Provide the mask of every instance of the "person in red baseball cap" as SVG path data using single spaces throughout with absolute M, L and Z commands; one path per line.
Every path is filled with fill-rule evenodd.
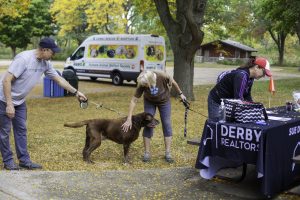
M 270 76 L 271 78 L 272 74 L 270 70 L 270 66 L 269 62 L 266 58 L 260 57 L 258 57 L 254 59 L 254 64 L 259 65 L 257 66 L 263 69 L 264 69 L 265 73 L 265 76 L 266 74 L 269 78 Z
M 219 121 L 220 115 L 220 109 L 221 99 L 238 99 L 246 101 L 252 102 L 251 90 L 255 78 L 257 80 L 265 76 L 271 77 L 272 75 L 269 62 L 266 58 L 260 57 L 256 57 L 252 56 L 245 65 L 238 68 L 234 70 L 228 71 L 223 72 L 218 76 L 217 83 L 214 88 L 210 92 L 208 98 L 208 119 L 211 121 Z

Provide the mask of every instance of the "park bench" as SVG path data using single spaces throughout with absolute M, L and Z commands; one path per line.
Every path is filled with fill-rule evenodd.
M 233 178 L 220 175 L 219 175 L 214 176 L 223 180 L 235 182 L 237 182 L 237 183 L 242 181 L 246 177 L 247 169 L 247 164 L 245 163 L 243 163 L 242 173 L 241 176 L 237 177 L 238 178 Z M 200 143 L 201 139 L 199 138 L 192 138 L 194 139 L 189 139 L 187 140 L 187 144 L 191 145 L 200 146 Z M 300 164 L 300 154 L 298 157 L 298 161 Z

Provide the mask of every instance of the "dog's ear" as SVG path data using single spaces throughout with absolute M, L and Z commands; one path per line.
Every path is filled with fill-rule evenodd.
M 145 113 L 145 120 L 150 121 L 153 119 L 153 115 L 149 113 Z

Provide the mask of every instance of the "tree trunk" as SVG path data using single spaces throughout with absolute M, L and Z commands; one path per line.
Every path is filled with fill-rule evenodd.
M 16 55 L 16 47 L 11 47 L 12 53 L 12 57 L 13 59 Z
M 169 4 L 167 0 L 153 0 L 159 15 L 162 23 L 166 30 L 173 51 L 174 57 L 174 78 L 183 92 L 186 97 L 190 100 L 194 100 L 193 88 L 194 66 L 194 57 L 196 52 L 200 47 L 204 35 L 200 28 L 202 27 L 203 21 L 204 12 L 206 7 L 206 0 L 176 0 L 176 6 L 177 10 L 176 15 L 176 21 L 170 13 Z
M 186 55 L 186 52 L 182 51 L 175 51 L 174 54 L 174 78 L 183 91 L 186 96 L 191 100 L 194 100 L 193 88 L 194 68 L 193 63 L 192 65 L 190 64 L 194 62 L 192 61 L 194 60 L 187 60 L 185 56 L 183 55 Z
M 300 46 L 300 20 L 297 24 L 296 22 L 296 33 L 298 37 L 298 41 Z
M 284 61 L 284 53 L 285 45 L 284 47 L 285 41 L 284 40 L 286 39 L 282 40 L 279 47 L 278 48 L 279 53 L 279 57 L 278 61 L 280 66 L 282 66 Z
M 275 43 L 276 43 L 279 55 L 278 59 L 278 63 L 280 66 L 283 65 L 284 59 L 285 40 L 287 35 L 284 31 L 278 32 L 275 34 L 272 30 L 268 30 L 271 36 Z

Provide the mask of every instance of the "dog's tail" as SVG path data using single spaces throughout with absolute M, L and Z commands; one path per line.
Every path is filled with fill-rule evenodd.
M 85 121 L 75 122 L 69 122 L 64 124 L 65 127 L 78 128 L 88 124 L 91 120 L 83 120 Z

